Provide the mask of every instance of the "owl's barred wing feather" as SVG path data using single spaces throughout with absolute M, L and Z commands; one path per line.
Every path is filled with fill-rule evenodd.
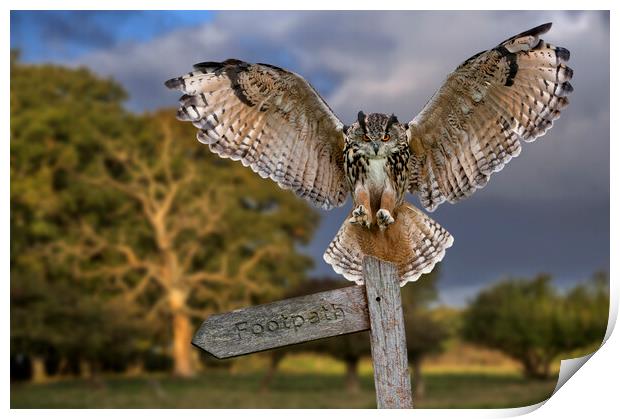
M 192 73 L 165 82 L 167 87 L 184 91 L 177 116 L 181 120 L 191 121 L 199 130 L 197 138 L 200 142 L 208 144 L 211 150 L 220 156 L 240 161 L 264 178 L 270 178 L 283 188 L 292 190 L 315 205 L 327 209 L 343 205 L 347 198 L 348 192 L 343 166 L 342 150 L 344 146 L 343 125 L 319 95 L 301 76 L 268 64 L 253 64 L 231 59 L 223 62 L 206 62 L 195 65 Z
M 538 36 L 550 30 L 551 24 L 547 23 L 517 35 L 503 42 L 493 49 L 479 53 L 464 62 L 452 73 L 419 114 L 410 123 L 408 133 L 413 156 L 410 168 L 410 192 L 419 194 L 421 202 L 430 212 L 446 200 L 453 203 L 470 195 L 477 189 L 486 185 L 491 174 L 499 171 L 514 157 L 518 156 L 521 150 L 520 139 L 529 142 L 544 134 L 568 104 L 567 96 L 573 89 L 570 82 L 573 72 L 565 63 L 569 60 L 569 50 L 546 43 Z

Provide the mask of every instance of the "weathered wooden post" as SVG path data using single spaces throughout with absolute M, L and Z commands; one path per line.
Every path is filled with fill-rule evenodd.
M 371 351 L 378 408 L 413 408 L 412 394 L 408 362 L 404 321 L 401 301 L 400 282 L 394 265 L 373 258 L 365 257 L 363 265 L 363 275 L 365 283 L 370 323 Z
M 241 309 L 211 316 L 204 321 L 192 340 L 193 344 L 219 358 L 227 358 L 285 346 L 312 340 L 362 331 L 370 329 L 371 349 L 378 408 L 412 408 L 412 394 L 408 368 L 405 332 L 398 275 L 393 265 L 368 256 L 364 261 L 364 274 L 365 286 L 358 285 Z

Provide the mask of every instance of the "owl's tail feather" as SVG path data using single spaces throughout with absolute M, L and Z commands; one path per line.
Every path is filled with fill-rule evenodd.
M 423 274 L 431 272 L 437 262 L 441 261 L 445 254 L 445 250 L 453 244 L 453 237 L 437 223 L 412 205 L 405 203 L 394 211 L 395 222 L 382 232 L 375 223 L 369 229 L 356 224 L 350 224 L 346 219 L 324 254 L 323 258 L 337 273 L 341 274 L 347 279 L 363 285 L 362 268 L 362 260 L 367 255 L 396 264 L 401 279 L 400 286 L 410 281 L 415 281 Z

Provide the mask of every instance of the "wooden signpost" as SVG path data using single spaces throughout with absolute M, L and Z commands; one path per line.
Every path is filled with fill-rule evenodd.
M 412 396 L 399 282 L 399 278 L 393 265 L 374 258 L 364 258 L 364 286 L 358 285 L 241 309 L 227 313 L 214 315 L 205 320 L 193 338 L 193 344 L 219 358 L 227 358 L 261 351 L 317 339 L 370 330 L 371 349 L 378 408 L 412 408 Z

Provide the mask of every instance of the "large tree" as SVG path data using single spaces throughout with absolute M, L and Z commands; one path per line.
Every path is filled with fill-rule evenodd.
M 123 109 L 124 91 L 112 81 L 99 79 L 84 69 L 73 70 L 54 66 L 25 65 L 13 61 L 11 69 L 11 167 L 12 285 L 22 285 L 29 278 L 27 290 L 44 289 L 41 283 L 52 286 L 57 282 L 76 281 L 81 285 L 72 289 L 127 312 L 115 314 L 120 319 L 139 312 L 145 325 L 171 337 L 175 373 L 190 376 L 193 371 L 191 347 L 192 319 L 201 319 L 211 313 L 279 297 L 283 289 L 301 279 L 311 260 L 295 251 L 296 244 L 308 241 L 318 220 L 318 214 L 293 195 L 236 163 L 219 159 L 195 140 L 193 130 L 174 120 L 172 110 L 143 115 L 132 114 Z M 25 298 L 19 308 L 12 303 L 12 312 L 28 313 L 28 303 L 36 312 L 46 306 L 32 303 L 38 298 Z M 63 329 L 52 325 L 46 329 L 46 345 Z M 11 287 L 17 292 L 25 287 Z M 32 344 L 32 351 L 42 346 Z
M 578 285 L 564 295 L 558 292 L 552 285 L 550 275 L 540 275 L 530 280 L 511 279 L 502 281 L 481 292 L 464 313 L 463 326 L 464 337 L 473 342 L 501 350 L 521 363 L 526 376 L 534 378 L 547 378 L 550 374 L 550 368 L 552 361 L 562 354 L 602 341 L 607 320 L 608 296 L 604 280 L 594 279 L 592 284 Z
M 77 275 L 107 280 L 128 304 L 148 307 L 147 320 L 154 321 L 163 318 L 170 319 L 175 373 L 184 377 L 194 372 L 190 342 L 193 331 L 192 318 L 202 319 L 213 313 L 279 296 L 284 288 L 299 280 L 310 263 L 308 258 L 295 252 L 295 244 L 309 240 L 318 216 L 302 201 L 268 181 L 260 178 L 238 164 L 219 159 L 194 140 L 194 130 L 174 120 L 172 111 L 163 111 L 142 117 L 135 129 L 105 140 L 95 164 L 79 180 L 118 201 L 111 213 L 80 216 L 73 242 L 61 246 L 61 253 L 71 255 Z

